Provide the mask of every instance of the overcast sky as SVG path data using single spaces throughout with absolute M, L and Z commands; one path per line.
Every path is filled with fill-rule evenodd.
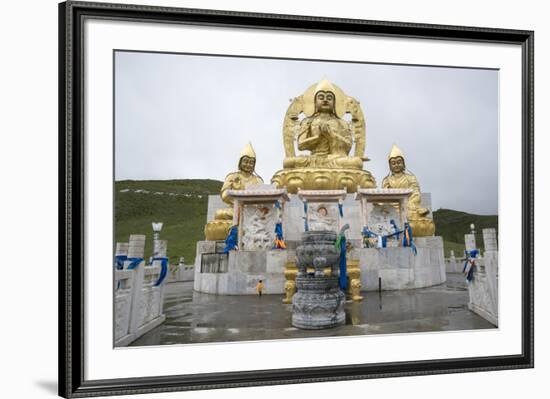
M 405 154 L 407 168 L 418 177 L 423 192 L 431 192 L 433 209 L 446 208 L 481 214 L 498 214 L 498 71 L 489 70 L 393 65 L 303 61 L 145 53 L 116 52 L 115 72 L 115 179 L 119 180 L 207 178 L 223 180 L 227 173 L 236 169 L 240 150 L 251 140 L 257 155 L 256 172 L 268 183 L 275 172 L 282 168 L 284 153 L 282 137 L 282 123 L 290 98 L 300 95 L 312 84 L 326 78 L 338 85 L 344 92 L 360 101 L 367 122 L 367 139 L 366 154 L 372 160 L 363 164 L 375 177 L 379 186 L 388 172 L 387 155 L 395 142 Z

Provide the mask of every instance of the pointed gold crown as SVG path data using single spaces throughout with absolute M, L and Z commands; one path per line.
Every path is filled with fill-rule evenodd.
M 256 154 L 250 142 L 241 150 L 239 160 L 243 158 L 245 156 L 256 159 Z
M 332 83 L 326 79 L 322 79 L 317 85 L 315 89 L 315 94 L 320 91 L 332 92 L 332 93 L 336 94 L 336 89 Z
M 388 161 L 393 158 L 399 157 L 403 158 L 403 161 L 405 158 L 403 153 L 394 143 L 388 157 Z
M 317 83 L 312 85 L 304 92 L 303 99 L 303 111 L 306 116 L 312 116 L 315 112 L 315 94 L 320 91 L 329 91 L 333 93 L 335 97 L 335 112 L 338 117 L 342 118 L 346 112 L 346 103 L 347 95 L 336 85 L 325 79 L 323 79 Z

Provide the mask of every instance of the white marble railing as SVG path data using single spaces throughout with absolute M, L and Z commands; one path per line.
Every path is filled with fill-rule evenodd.
M 114 287 L 115 315 L 114 313 L 115 346 L 126 346 L 161 323 L 166 319 L 163 310 L 164 288 L 166 279 L 156 287 L 162 270 L 161 261 L 157 260 L 147 267 L 143 259 L 137 264 L 131 260 L 126 260 L 123 264 L 123 270 L 115 270 Z M 124 246 L 117 245 L 117 255 L 126 255 L 129 259 L 143 258 L 145 240 L 145 236 L 137 235 L 131 235 L 127 254 L 124 253 Z M 133 263 L 133 269 L 127 269 Z M 159 255 L 165 257 L 165 253 Z
M 474 270 L 473 280 L 468 284 L 469 298 L 470 296 L 469 309 L 484 318 L 491 323 L 498 327 L 498 253 L 496 233 L 495 229 L 491 228 L 489 229 L 483 229 L 483 236 L 485 251 L 481 262 L 476 262 L 476 267 Z M 471 235 L 466 235 L 466 244 L 467 248 L 471 246 L 475 247 L 475 242 L 471 242 L 473 234 Z
M 168 277 L 167 278 L 168 282 L 175 282 L 190 281 L 194 280 L 194 265 L 186 265 L 181 263 L 176 265 L 170 265 Z

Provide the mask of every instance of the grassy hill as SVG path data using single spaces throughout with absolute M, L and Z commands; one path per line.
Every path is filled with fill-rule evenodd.
M 434 222 L 436 226 L 436 230 L 435 234 L 443 237 L 445 242 L 445 256 L 449 256 L 449 251 L 453 249 L 457 258 L 463 254 L 465 249 L 464 242 L 464 234 L 470 233 L 470 224 L 474 223 L 476 232 L 476 242 L 479 248 L 483 249 L 482 229 L 487 228 L 494 228 L 498 229 L 498 215 L 478 215 L 447 209 L 440 209 L 433 212 Z
M 196 242 L 204 239 L 204 227 L 206 220 L 208 195 L 219 193 L 223 182 L 212 180 L 172 180 L 138 181 L 126 180 L 115 182 L 115 236 L 117 242 L 127 242 L 130 234 L 143 234 L 147 236 L 145 252 L 147 258 L 152 252 L 152 222 L 165 222 L 160 236 L 168 241 L 168 254 L 171 263 L 177 263 L 180 256 L 184 256 L 187 264 L 194 262 Z M 488 227 L 498 227 L 498 217 L 475 215 L 447 209 L 441 209 L 433 212 L 437 235 L 443 236 L 445 243 L 445 253 L 447 257 L 452 248 L 457 256 L 461 256 L 464 250 L 464 234 L 470 231 L 470 224 L 474 223 L 478 232 L 477 242 L 482 244 L 481 229 Z
M 212 180 L 191 180 L 135 181 L 128 180 L 115 182 L 115 236 L 117 242 L 127 242 L 130 234 L 143 234 L 147 235 L 145 251 L 146 257 L 152 253 L 152 222 L 164 222 L 161 234 L 162 239 L 168 240 L 168 255 L 171 263 L 177 263 L 180 256 L 184 256 L 187 264 L 193 262 L 195 255 L 195 245 L 197 241 L 204 240 L 204 228 L 207 212 L 207 195 L 219 193 L 223 182 Z

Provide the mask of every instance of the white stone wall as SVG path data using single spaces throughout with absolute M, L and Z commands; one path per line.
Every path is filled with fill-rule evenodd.
M 382 290 L 393 290 L 419 288 L 441 284 L 446 281 L 446 274 L 443 249 L 443 241 L 441 237 L 423 237 L 415 239 L 417 255 L 409 248 L 398 247 L 392 248 L 358 248 L 351 250 L 350 259 L 359 259 L 360 263 L 362 291 L 372 291 L 378 289 L 378 279 L 382 278 Z M 264 281 L 266 288 L 264 292 L 268 294 L 284 294 L 284 269 L 286 262 L 295 260 L 295 251 L 291 249 L 283 250 L 253 251 L 229 251 L 227 271 L 222 273 L 200 273 L 201 254 L 215 252 L 215 242 L 203 241 L 197 244 L 197 250 L 194 289 L 201 292 L 228 295 L 239 295 L 256 294 L 254 287 L 260 279 Z
M 441 237 L 424 237 L 414 238 L 418 253 L 415 257 L 410 248 L 397 247 L 380 249 L 360 248 L 362 240 L 362 221 L 359 201 L 355 200 L 354 194 L 348 194 L 343 203 L 343 224 L 347 223 L 351 226 L 346 235 L 349 242 L 357 248 L 351 253 L 351 258 L 360 260 L 362 288 L 367 291 L 378 289 L 378 279 L 382 278 L 382 289 L 389 290 L 428 287 L 446 282 L 446 269 L 443 248 L 443 241 Z M 303 202 L 295 195 L 289 195 L 290 200 L 284 204 L 283 217 L 283 232 L 287 246 L 287 250 L 245 251 L 231 251 L 227 259 L 227 271 L 220 273 L 201 273 L 201 254 L 221 252 L 223 248 L 223 242 L 202 241 L 197 243 L 194 285 L 196 291 L 218 294 L 240 295 L 245 294 L 256 294 L 254 288 L 259 279 L 263 279 L 266 287 L 265 293 L 284 294 L 284 266 L 287 261 L 293 261 L 295 256 L 295 248 L 301 239 L 301 235 L 304 230 L 304 211 Z M 217 196 L 209 196 L 208 211 L 208 220 L 212 219 L 216 210 L 225 206 Z M 431 210 L 431 197 L 428 192 L 423 197 L 423 205 Z
M 228 255 L 227 271 L 222 273 L 200 273 L 201 257 L 200 250 L 208 250 L 208 242 L 198 242 L 198 248 L 195 267 L 195 274 L 194 289 L 201 292 L 226 295 L 239 295 L 256 294 L 255 287 L 260 279 L 264 282 L 265 286 L 264 294 L 280 294 L 284 292 L 284 270 L 286 262 L 294 260 L 295 251 L 289 250 L 245 251 L 230 251 Z
M 410 248 L 399 247 L 393 248 L 363 248 L 354 250 L 351 254 L 353 258 L 358 257 L 360 262 L 362 290 L 367 291 L 378 290 L 380 277 L 382 290 L 396 290 L 421 288 L 441 284 L 446 281 L 446 273 L 443 248 L 443 241 L 441 237 L 421 237 L 413 239 L 417 249 L 416 256 Z

